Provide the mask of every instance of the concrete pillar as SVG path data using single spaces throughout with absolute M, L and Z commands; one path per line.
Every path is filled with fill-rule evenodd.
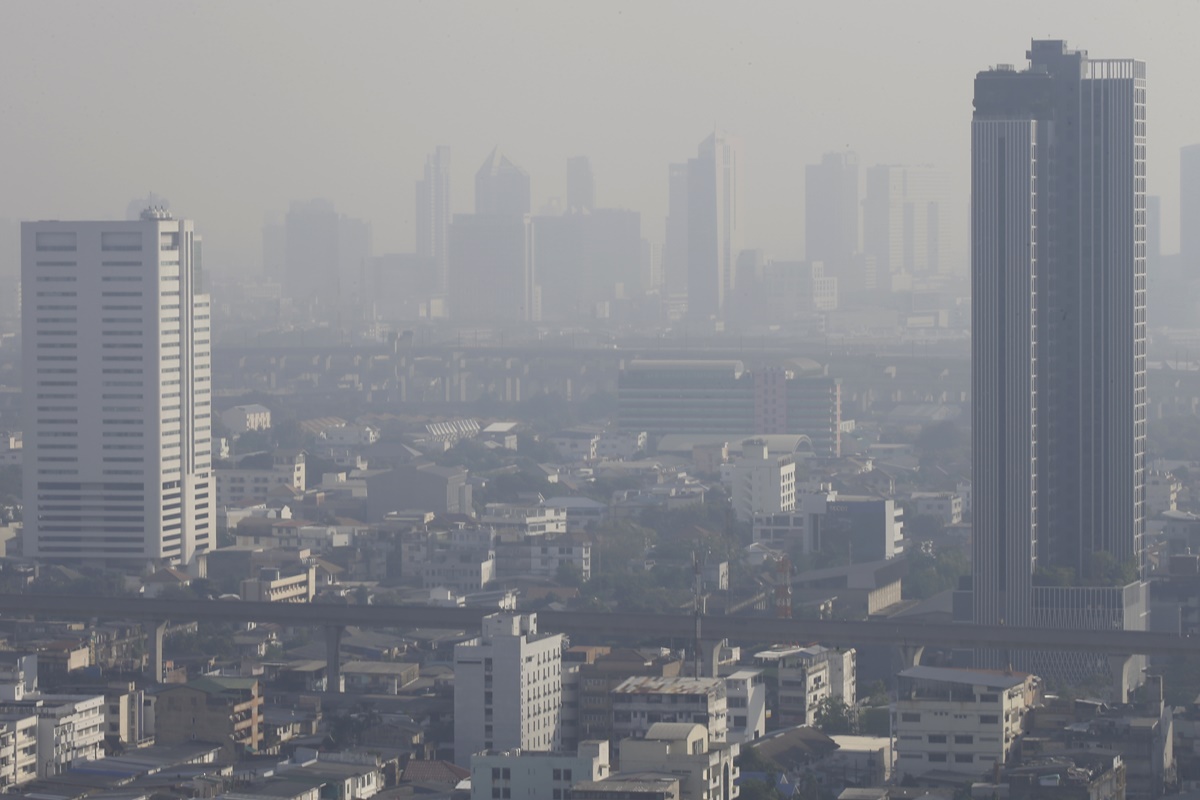
M 727 640 L 700 640 L 700 661 L 701 677 L 718 677 L 718 664 L 721 648 L 725 645 Z
M 906 669 L 915 666 L 919 665 L 923 654 L 924 645 L 908 644 L 901 644 L 897 646 L 901 657 L 902 668 Z
M 1113 683 L 1114 701 L 1121 704 L 1128 702 L 1129 674 L 1132 657 L 1126 654 L 1108 654 L 1106 658 Z
M 341 682 L 340 659 L 340 645 L 344 630 L 344 626 L 338 625 L 326 625 L 326 647 L 327 665 L 326 676 L 327 682 L 326 691 L 330 693 L 338 693 L 342 691 Z
M 155 621 L 143 622 L 143 631 L 146 639 L 147 659 L 147 670 L 152 683 L 161 683 L 163 679 L 163 640 L 167 621 Z

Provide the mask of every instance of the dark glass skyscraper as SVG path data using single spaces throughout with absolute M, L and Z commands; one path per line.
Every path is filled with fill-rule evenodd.
M 1145 592 L 1141 577 L 1141 540 L 1144 526 L 1146 197 L 1145 192 L 1145 64 L 1134 60 L 1095 60 L 1059 41 L 1033 41 L 1023 72 L 1006 65 L 976 75 L 972 126 L 973 526 L 973 613 L 978 623 L 1078 628 L 1144 628 Z

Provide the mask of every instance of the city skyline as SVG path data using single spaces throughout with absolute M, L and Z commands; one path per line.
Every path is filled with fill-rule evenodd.
M 1136 10 L 1126 4 L 1033 4 L 967 10 L 948 2 L 908 3 L 903 9 L 816 7 L 805 12 L 774 5 L 744 14 L 713 5 L 687 18 L 664 9 L 621 6 L 581 10 L 588 33 L 577 39 L 551 35 L 568 27 L 563 10 L 536 5 L 517 15 L 481 7 L 461 30 L 452 27 L 447 10 L 357 4 L 338 14 L 315 6 L 290 6 L 287 14 L 217 3 L 196 14 L 130 1 L 126 18 L 79 8 L 77 26 L 63 26 L 40 4 L 9 4 L 3 63 L 15 80 L 7 90 L 12 114 L 25 122 L 0 138 L 0 160 L 13 189 L 0 218 L 116 218 L 126 198 L 155 190 L 171 198 L 178 213 L 206 220 L 213 270 L 243 270 L 259 262 L 258 229 L 264 210 L 285 208 L 295 198 L 326 196 L 348 215 L 373 221 L 380 252 L 414 251 L 412 182 L 420 177 L 424 156 L 439 144 L 449 145 L 466 165 L 477 163 L 497 143 L 531 171 L 535 209 L 563 190 L 567 157 L 587 153 L 597 179 L 597 205 L 638 210 L 652 239 L 658 240 L 666 208 L 665 166 L 687 155 L 698 134 L 717 123 L 746 141 L 747 241 L 785 259 L 803 254 L 803 201 L 789 199 L 820 153 L 852 148 L 864 164 L 933 164 L 951 173 L 955 195 L 966 208 L 969 161 L 960 119 L 971 98 L 967 75 L 980 64 L 1019 60 L 1011 41 L 1052 32 L 1108 52 L 1157 53 L 1155 95 L 1161 119 L 1156 119 L 1148 192 L 1164 196 L 1164 251 L 1173 252 L 1177 238 L 1177 149 L 1200 139 L 1200 114 L 1187 103 L 1195 56 L 1179 37 L 1200 22 L 1200 8 L 1176 2 Z M 123 74 L 166 92 L 177 72 L 189 83 L 217 80 L 225 89 L 196 97 L 198 126 L 168 127 L 125 99 L 117 103 L 113 121 L 89 128 L 67 124 L 66 110 L 102 119 L 96 99 Z M 460 32 L 398 47 L 355 46 L 356 59 L 330 57 L 348 38 L 390 30 Z M 839 38 L 862 41 L 858 66 L 829 84 L 793 80 L 846 57 Z M 425 64 L 441 67 L 442 79 L 382 92 L 380 84 Z M 250 33 L 259 16 L 279 37 L 268 49 L 279 57 L 265 70 L 256 65 L 264 44 Z M 526 54 L 514 65 L 501 60 L 498 31 L 514 31 Z M 676 27 L 707 47 L 667 47 L 651 33 Z M 101 41 L 128 43 L 93 61 L 80 81 L 76 64 Z M 196 168 L 170 162 L 164 149 L 180 145 L 194 151 Z M 931 32 L 968 21 L 974 37 L 931 39 Z M 451 196 L 466 201 L 471 195 L 469 170 L 457 171 Z M 237 193 L 221 190 L 223 170 L 242 176 L 245 188 Z M 626 63 L 612 60 L 602 42 L 634 54 Z M 638 147 L 628 145 L 629 113 L 638 117 Z M 138 33 L 172 29 L 172 37 L 129 36 L 131 18 Z M 226 112 L 240 115 L 237 125 L 217 125 Z M 505 92 L 524 79 L 537 91 Z M 562 105 L 549 126 L 550 97 Z M 55 37 L 29 35 L 55 26 Z M 922 91 L 906 90 L 919 73 Z M 94 43 L 80 39 L 82 31 L 96 32 Z M 799 36 L 802 46 L 782 46 Z

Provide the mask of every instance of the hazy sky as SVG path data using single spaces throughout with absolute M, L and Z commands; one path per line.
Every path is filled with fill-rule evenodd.
M 121 218 L 130 199 L 152 191 L 169 198 L 176 212 L 195 219 L 206 240 L 206 262 L 214 267 L 258 267 L 263 213 L 285 210 L 290 200 L 324 195 L 344 213 L 373 221 L 377 253 L 412 248 L 413 185 L 427 152 L 442 142 L 453 147 L 455 211 L 471 210 L 473 173 L 495 144 L 532 173 L 535 210 L 548 197 L 565 195 L 565 158 L 586 153 L 593 162 L 599 203 L 641 210 L 645 235 L 661 241 L 669 163 L 687 158 L 715 124 L 744 138 L 747 240 L 783 257 L 803 254 L 803 166 L 828 150 L 854 148 L 863 163 L 934 163 L 952 170 L 966 202 L 972 79 L 976 71 L 998 62 L 1022 64 L 1030 37 L 1060 37 L 1098 57 L 1137 57 L 1148 61 L 1149 192 L 1164 195 L 1164 252 L 1173 252 L 1177 238 L 1178 148 L 1200 140 L 1195 81 L 1200 72 L 1200 2 L 1107 0 L 970 2 L 947 0 L 784 2 L 515 2 L 206 1 L 202 2 L 4 0 L 0 5 L 0 218 Z

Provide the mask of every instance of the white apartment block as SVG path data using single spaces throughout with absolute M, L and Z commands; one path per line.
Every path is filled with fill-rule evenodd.
M 542 505 L 499 503 L 488 503 L 485 507 L 480 523 L 484 527 L 490 527 L 501 537 L 514 534 L 527 535 L 554 535 L 566 533 L 566 510 L 561 508 L 553 508 Z
M 562 691 L 561 663 L 563 639 L 561 634 L 538 634 L 536 614 L 497 613 L 484 617 L 482 636 L 473 642 L 456 645 L 454 653 L 454 682 L 455 762 L 469 768 L 473 754 L 488 750 L 556 751 L 561 743 Z
M 315 595 L 316 587 L 316 567 L 310 564 L 291 569 L 262 568 L 258 578 L 243 580 L 240 585 L 241 600 L 248 601 L 295 603 L 311 602 Z
M 726 688 L 728 716 L 728 739 L 730 743 L 742 744 L 753 741 L 766 734 L 766 685 L 763 670 L 745 668 L 739 669 L 724 677 Z
M 253 431 L 269 430 L 271 426 L 271 413 L 268 408 L 259 404 L 248 404 L 235 406 L 226 410 L 220 414 L 221 421 L 228 430 L 235 435 Z
M 301 492 L 306 489 L 306 471 L 305 456 L 303 452 L 284 451 L 274 453 L 271 468 L 224 468 L 215 470 L 216 497 L 219 508 L 252 503 L 263 503 L 270 497 L 273 489 L 282 486 Z
M 617 739 L 644 736 L 653 724 L 660 722 L 689 723 L 701 724 L 707 729 L 709 743 L 725 743 L 728 739 L 729 727 L 727 694 L 724 679 L 717 678 L 637 676 L 628 678 L 611 691 L 613 736 Z
M 600 459 L 610 459 L 629 460 L 638 454 L 646 451 L 648 444 L 648 435 L 646 431 L 636 431 L 620 432 L 614 431 L 602 434 L 596 445 L 596 456 Z
M 740 790 L 736 783 L 741 772 L 734 762 L 740 751 L 740 745 L 716 744 L 712 742 L 705 727 L 699 724 L 659 722 L 650 726 L 644 737 L 623 739 L 620 743 L 620 774 L 635 775 L 641 773 L 665 773 L 680 778 L 680 800 L 732 800 L 739 796 Z
M 812 724 L 817 707 L 826 697 L 835 697 L 852 706 L 857 702 L 857 685 L 856 649 L 851 648 L 843 650 L 818 645 L 803 647 L 792 647 L 763 651 L 755 654 L 755 663 L 763 669 L 774 669 L 777 686 L 777 707 L 775 711 L 780 724 Z
M 796 499 L 795 464 L 792 456 L 770 456 L 765 442 L 751 439 L 743 442 L 743 457 L 732 466 L 732 501 L 737 518 L 742 521 L 751 521 L 756 514 L 774 514 L 794 510 Z
M 596 460 L 598 453 L 598 446 L 602 436 L 598 432 L 586 431 L 567 430 L 546 438 L 546 443 L 555 449 L 561 458 L 568 461 L 591 462 Z
M 59 695 L 38 694 L 28 695 L 22 701 L 0 701 L 0 714 L 37 717 L 36 745 L 38 778 L 57 775 L 82 762 L 96 760 L 103 755 L 106 704 L 103 695 Z
M 896 769 L 899 774 L 917 776 L 935 770 L 974 775 L 991 774 L 996 765 L 1007 763 L 1026 727 L 1026 716 L 1040 697 L 1040 679 L 1030 674 L 916 666 L 898 673 L 897 698 L 892 711 L 892 728 L 898 755 Z
M 1179 494 L 1183 489 L 1182 482 L 1171 473 L 1166 471 L 1155 470 L 1147 472 L 1146 483 L 1146 512 L 1148 517 L 1155 517 L 1165 512 L 1178 510 L 1177 502 Z
M 473 755 L 470 762 L 471 776 L 471 800 L 492 800 L 496 798 L 545 798 L 549 800 L 566 800 L 572 786 L 578 782 L 602 780 L 610 775 L 609 742 L 589 740 L 580 743 L 576 753 L 512 751 L 490 751 Z
M 31 222 L 22 224 L 23 382 L 25 389 L 24 463 L 25 555 L 33 558 L 184 563 L 214 546 L 211 423 L 210 301 L 200 285 L 200 241 L 190 221 L 173 219 L 165 212 L 151 208 L 137 221 L 87 222 Z
M 21 712 L 0 714 L 0 791 L 9 791 L 38 777 L 38 720 L 36 715 Z
M 962 496 L 952 492 L 915 492 L 911 497 L 917 515 L 936 517 L 944 525 L 957 525 L 963 521 L 963 500 Z

